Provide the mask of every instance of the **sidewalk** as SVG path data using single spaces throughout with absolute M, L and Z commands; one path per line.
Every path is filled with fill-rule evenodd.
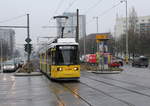
M 57 99 L 50 89 L 49 86 L 47 79 L 46 79 L 44 75 L 40 76 L 16 77 L 12 75 L 14 74 L 6 74 L 0 73 L 0 83 L 1 87 L 0 88 L 0 106 L 54 106 L 58 105 Z

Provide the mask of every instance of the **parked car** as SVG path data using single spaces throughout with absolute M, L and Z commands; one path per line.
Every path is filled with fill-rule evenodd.
M 139 67 L 143 66 L 148 67 L 149 63 L 149 62 L 148 58 L 144 56 L 142 56 L 134 58 L 133 62 L 132 63 L 133 68 L 135 66 L 139 66 Z
M 120 67 L 121 65 L 119 62 L 115 61 L 113 62 L 112 62 L 109 64 L 107 65 L 110 67 Z
M 118 67 L 123 66 L 123 60 L 120 58 L 116 57 L 112 57 L 111 63 L 108 64 L 110 68 L 111 67 Z
M 116 59 L 116 61 L 121 65 L 119 66 L 123 66 L 123 59 Z
M 2 69 L 3 67 L 3 72 L 14 72 L 18 69 L 17 68 L 16 64 L 12 61 L 8 61 L 4 63 Z

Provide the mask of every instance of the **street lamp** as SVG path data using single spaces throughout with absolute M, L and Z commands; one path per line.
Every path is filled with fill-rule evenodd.
M 127 3 L 128 5 L 127 0 L 122 0 L 121 3 L 124 2 L 125 2 L 126 6 L 126 50 L 125 59 L 127 64 L 128 62 L 128 58 L 129 54 L 128 49 L 128 11 L 127 10 L 128 6 Z

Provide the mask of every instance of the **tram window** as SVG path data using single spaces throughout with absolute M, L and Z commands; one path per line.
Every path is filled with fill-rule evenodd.
M 47 60 L 48 64 L 51 64 L 51 54 L 48 50 L 47 55 Z
M 57 57 L 56 55 L 57 59 L 55 59 L 59 61 L 56 61 L 56 64 L 61 65 L 71 65 L 78 64 L 78 57 L 77 59 L 78 55 L 77 46 L 59 46 L 57 53 Z
M 53 66 L 55 63 L 55 59 L 56 55 L 55 57 L 55 52 L 52 52 L 52 62 Z
M 42 53 L 42 62 L 44 62 L 44 55 Z

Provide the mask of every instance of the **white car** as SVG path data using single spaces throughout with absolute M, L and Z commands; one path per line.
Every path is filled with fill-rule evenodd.
M 16 64 L 13 62 L 6 62 L 4 63 L 2 69 L 3 67 L 3 72 L 15 72 L 17 68 Z

